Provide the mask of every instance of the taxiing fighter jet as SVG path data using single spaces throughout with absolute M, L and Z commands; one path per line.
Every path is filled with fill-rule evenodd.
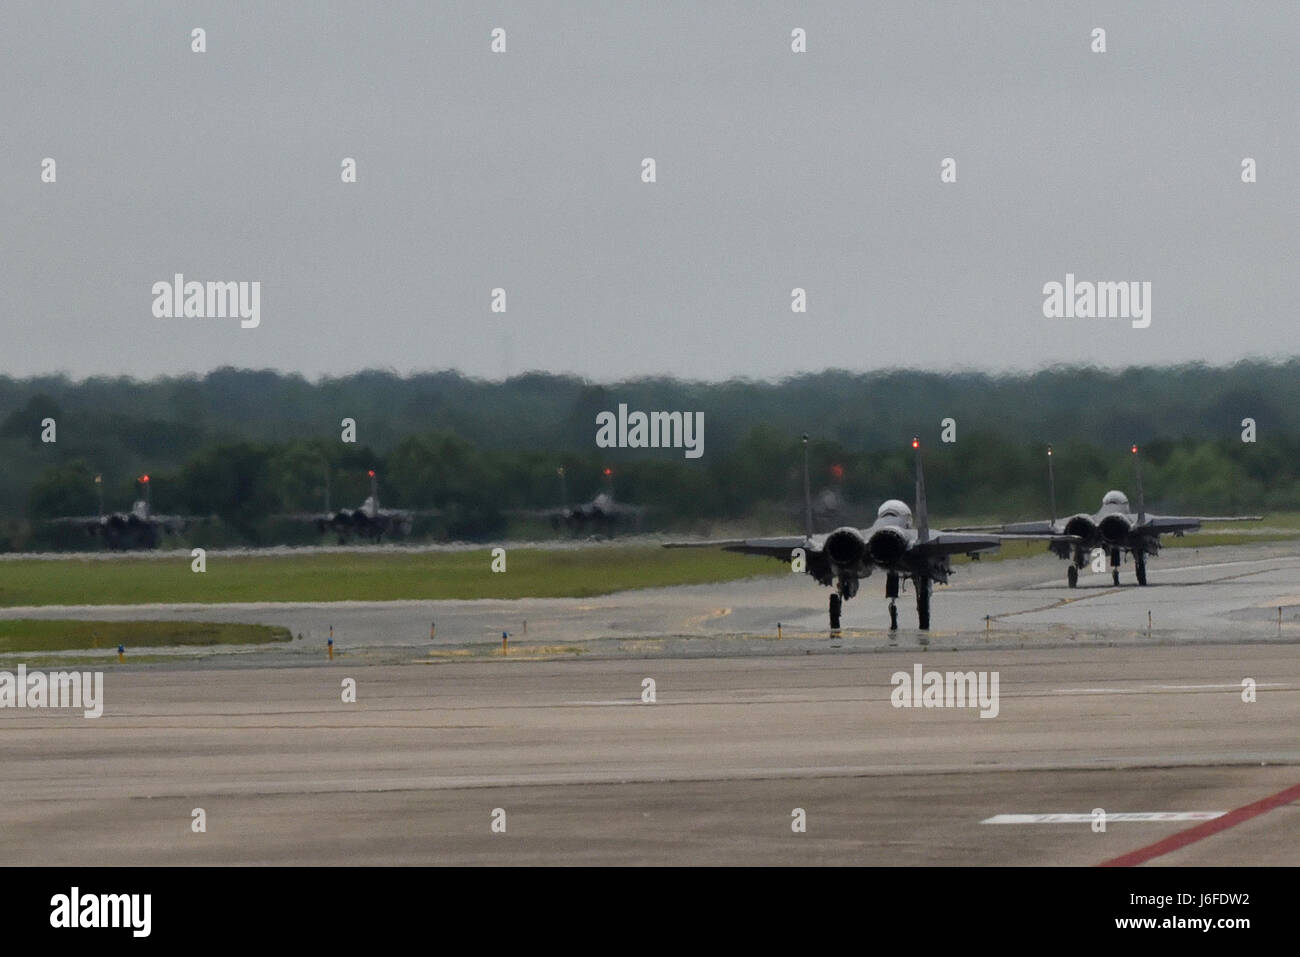
M 826 534 L 811 533 L 812 509 L 805 464 L 805 535 L 692 543 L 667 543 L 665 547 L 716 547 L 745 554 L 763 555 L 790 562 L 803 557 L 805 572 L 823 585 L 836 589 L 829 597 L 829 620 L 832 631 L 840 627 L 842 603 L 857 594 L 860 582 L 878 568 L 885 573 L 885 596 L 889 601 L 890 630 L 898 629 L 896 602 L 903 579 L 911 579 L 914 585 L 919 629 L 930 629 L 930 602 L 933 582 L 947 583 L 952 570 L 950 560 L 955 555 L 978 557 L 981 553 L 998 549 L 1003 539 L 1071 539 L 1054 533 L 1020 535 L 970 534 L 929 528 L 919 437 L 914 437 L 916 513 L 901 500 L 889 499 L 880 505 L 875 522 L 867 528 L 844 526 Z
M 135 480 L 142 496 L 134 502 L 130 511 L 105 514 L 103 510 L 102 475 L 95 475 L 95 482 L 99 496 L 99 514 L 95 516 L 71 516 L 52 519 L 51 524 L 82 526 L 90 535 L 101 537 L 108 548 L 115 549 L 151 549 L 157 547 L 161 534 L 181 532 L 190 520 L 186 517 L 153 513 L 151 506 L 151 480 L 147 473 Z
M 373 468 L 368 473 L 370 484 L 370 494 L 358 508 L 330 510 L 327 501 L 326 512 L 308 516 L 295 516 L 313 521 L 320 532 L 332 532 L 337 535 L 340 544 L 344 544 L 353 535 L 379 542 L 383 536 L 401 537 L 409 533 L 417 513 L 410 510 L 380 508 L 377 475 Z
M 969 526 L 963 531 L 995 531 L 1006 534 L 1055 534 L 1070 536 L 1073 540 L 1053 539 L 1048 548 L 1060 557 L 1071 562 L 1067 570 L 1068 587 L 1077 587 L 1080 570 L 1087 564 L 1089 553 L 1100 547 L 1108 557 L 1114 585 L 1119 586 L 1119 568 L 1124 552 L 1133 555 L 1137 584 L 1147 585 L 1146 558 L 1157 554 L 1161 548 L 1160 535 L 1166 532 L 1180 538 L 1184 533 L 1197 530 L 1206 522 L 1258 521 L 1262 516 L 1159 516 L 1146 513 L 1143 495 L 1138 446 L 1134 443 L 1130 449 L 1134 461 L 1138 504 L 1135 512 L 1124 492 L 1110 490 L 1103 496 L 1101 507 L 1095 514 L 1079 513 L 1060 519 L 1055 518 L 1055 496 L 1051 446 L 1047 448 L 1050 503 L 1053 516 L 1050 520 L 1013 523 L 996 526 Z
M 620 525 L 638 527 L 646 511 L 645 507 L 623 504 L 615 500 L 612 485 L 613 470 L 607 467 L 603 471 L 605 489 L 598 493 L 592 500 L 574 505 L 567 505 L 567 481 L 564 467 L 558 467 L 557 472 L 561 487 L 561 505 L 557 508 L 515 510 L 509 514 L 548 519 L 555 530 L 568 529 L 574 531 L 602 531 L 608 534 Z

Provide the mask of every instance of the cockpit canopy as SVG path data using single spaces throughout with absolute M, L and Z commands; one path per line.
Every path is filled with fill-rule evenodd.
M 901 500 L 891 499 L 882 503 L 877 512 L 877 519 L 892 519 L 909 528 L 912 520 L 912 510 Z
M 1102 506 L 1119 506 L 1127 508 L 1129 505 L 1129 501 L 1124 493 L 1116 490 L 1111 490 L 1103 497 Z

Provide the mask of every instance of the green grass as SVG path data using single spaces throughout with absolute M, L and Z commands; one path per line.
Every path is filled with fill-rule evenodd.
M 568 549 L 507 549 L 507 572 L 492 573 L 490 548 L 461 552 L 382 552 L 310 553 L 288 556 L 209 555 L 205 574 L 191 572 L 189 552 L 177 551 L 173 557 L 123 557 L 118 560 L 17 560 L 0 562 L 0 607 L 70 604 L 106 604 L 445 599 L 507 599 L 531 597 L 590 597 L 627 589 L 713 583 L 763 575 L 789 574 L 788 564 L 711 549 L 668 549 L 644 545 L 616 546 Z M 1178 548 L 1244 544 L 1296 538 L 1292 525 L 1300 532 L 1300 516 L 1268 516 L 1259 527 L 1274 530 L 1252 535 L 1248 526 L 1224 526 L 1232 532 L 1163 538 L 1161 543 Z M 984 561 L 1041 555 L 1048 550 L 1043 542 L 1010 542 Z
M 626 589 L 721 582 L 759 575 L 789 573 L 789 567 L 775 561 L 706 549 L 664 549 L 657 546 L 618 546 L 561 550 L 508 549 L 506 572 L 492 573 L 490 549 L 461 552 L 355 552 L 266 557 L 208 555 L 206 573 L 192 573 L 188 551 L 169 558 L 76 561 L 42 560 L 0 562 L 0 607 L 63 604 L 104 604 L 437 599 L 506 599 L 528 597 L 588 597 Z
M 256 644 L 291 640 L 291 633 L 284 627 L 247 624 L 152 621 L 98 621 L 9 619 L 0 621 L 0 653 L 61 651 L 99 648 L 112 651 L 122 644 L 128 651 L 141 647 L 207 646 L 221 644 Z

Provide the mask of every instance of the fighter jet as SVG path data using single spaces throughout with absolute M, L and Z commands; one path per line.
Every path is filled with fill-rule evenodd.
M 995 531 L 1007 534 L 1056 534 L 1071 536 L 1074 540 L 1052 540 L 1048 548 L 1061 558 L 1071 561 L 1067 571 L 1067 583 L 1070 588 L 1077 587 L 1080 570 L 1087 564 L 1089 554 L 1096 548 L 1102 548 L 1108 556 L 1114 586 L 1120 585 L 1119 568 L 1124 552 L 1133 555 L 1137 585 L 1147 586 L 1146 559 L 1160 551 L 1160 535 L 1166 532 L 1178 537 L 1189 531 L 1197 531 L 1204 522 L 1258 521 L 1262 516 L 1159 516 L 1146 513 L 1143 495 L 1138 444 L 1134 444 L 1129 448 L 1134 460 L 1138 505 L 1135 513 L 1126 495 L 1118 490 L 1108 491 L 1103 497 L 1100 509 L 1095 514 L 1079 513 L 1060 519 L 1056 518 L 1052 447 L 1047 448 L 1049 488 L 1052 516 L 1050 520 L 1013 523 L 997 526 L 968 526 L 963 531 Z
M 162 533 L 175 533 L 183 530 L 190 520 L 182 516 L 156 514 L 151 509 L 151 479 L 147 473 L 135 480 L 142 496 L 134 502 L 130 511 L 105 514 L 103 508 L 102 475 L 95 475 L 95 482 L 99 498 L 99 514 L 95 516 L 71 516 L 52 519 L 51 524 L 82 526 L 90 535 L 101 537 L 109 549 L 151 549 L 157 547 Z
M 377 543 L 385 536 L 401 537 L 409 533 L 417 513 L 410 510 L 404 510 L 383 508 L 379 504 L 378 481 L 375 469 L 369 469 L 370 494 L 358 508 L 330 510 L 327 502 L 325 512 L 309 516 L 295 516 L 313 521 L 320 532 L 332 531 L 338 538 L 339 543 L 344 544 L 352 535 L 370 539 Z
M 606 467 L 603 471 L 605 488 L 590 501 L 572 505 L 567 505 L 567 482 L 564 467 L 558 467 L 557 472 L 561 487 L 561 504 L 558 508 L 515 510 L 508 514 L 548 519 L 556 531 L 567 529 L 575 531 L 599 530 L 609 533 L 619 524 L 638 526 L 646 511 L 645 507 L 623 504 L 615 500 L 612 485 L 613 469 Z
M 667 543 L 665 547 L 716 547 L 745 554 L 763 555 L 790 562 L 802 557 L 805 571 L 820 584 L 836 589 L 829 597 L 829 621 L 832 631 L 840 628 L 842 603 L 856 596 L 860 582 L 876 569 L 884 571 L 891 630 L 899 628 L 896 603 L 903 579 L 913 580 L 919 628 L 928 631 L 931 620 L 930 607 L 933 582 L 947 583 L 952 570 L 950 557 L 963 554 L 976 558 L 982 553 L 996 550 L 1006 538 L 1067 538 L 1054 533 L 1037 535 L 966 534 L 929 528 L 920 443 L 916 436 L 911 442 L 915 453 L 915 513 L 901 500 L 891 499 L 880 504 L 875 522 L 867 528 L 844 526 L 826 534 L 812 534 L 812 504 L 805 465 L 805 534 L 801 536 L 731 540 L 696 543 Z M 806 450 L 808 436 L 803 437 Z

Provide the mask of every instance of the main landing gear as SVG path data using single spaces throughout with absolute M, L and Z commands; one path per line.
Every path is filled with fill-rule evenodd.
M 918 626 L 920 630 L 928 630 L 930 626 L 930 602 L 933 582 L 927 577 L 915 577 Z M 901 588 L 901 576 L 892 572 L 886 576 L 886 596 L 888 603 L 891 631 L 898 631 L 898 618 L 897 601 Z M 843 597 L 836 591 L 829 596 L 828 608 L 830 629 L 835 632 L 840 628 Z
M 1122 559 L 1122 554 L 1119 548 L 1114 548 L 1111 552 L 1112 579 L 1114 586 L 1119 586 L 1119 569 Z
M 919 629 L 923 631 L 928 630 L 930 626 L 930 602 L 932 582 L 926 577 L 917 577 L 915 581 L 918 622 Z
M 1068 587 L 1072 588 L 1076 588 L 1078 584 L 1079 570 L 1073 563 L 1068 567 L 1067 576 Z
M 1136 578 L 1139 586 L 1146 586 L 1147 584 L 1145 553 L 1137 550 L 1134 555 Z
M 900 591 L 900 580 L 897 573 L 889 572 L 886 579 L 886 596 L 888 600 L 888 605 L 890 620 L 890 630 L 895 632 L 898 628 L 898 617 L 896 601 Z

